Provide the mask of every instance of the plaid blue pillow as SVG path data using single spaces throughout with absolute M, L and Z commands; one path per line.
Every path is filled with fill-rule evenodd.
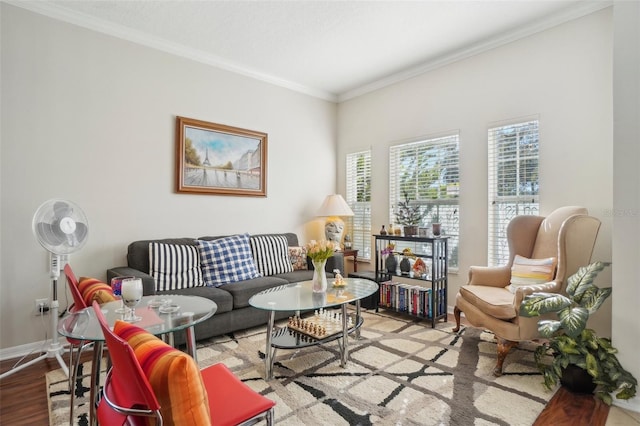
M 249 233 L 231 236 L 217 239 L 212 241 L 196 240 L 198 247 L 203 277 L 206 285 L 218 287 L 225 284 L 255 278 L 260 276 L 253 259 L 251 249 L 249 242 Z

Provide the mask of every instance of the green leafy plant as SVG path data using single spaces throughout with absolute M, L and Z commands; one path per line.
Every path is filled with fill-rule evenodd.
M 397 209 L 395 213 L 397 223 L 403 225 L 412 226 L 416 226 L 421 224 L 423 216 L 420 205 L 411 205 L 408 193 L 404 191 L 404 201 L 398 202 Z
M 611 294 L 612 288 L 600 288 L 593 284 L 594 279 L 607 265 L 601 262 L 596 262 L 580 269 L 567 280 L 567 296 L 556 293 L 534 293 L 525 297 L 520 306 L 520 316 L 533 317 L 548 313 L 556 313 L 559 320 L 539 320 L 538 325 L 538 332 L 548 340 L 536 349 L 535 360 L 544 377 L 544 385 L 550 389 L 554 387 L 562 376 L 563 369 L 572 364 L 587 371 L 597 386 L 595 395 L 608 404 L 612 403 L 611 393 L 615 393 L 617 399 L 629 399 L 636 395 L 637 380 L 623 368 L 615 355 L 618 351 L 611 344 L 610 339 L 598 337 L 594 330 L 586 328 L 589 316 L 598 310 L 603 303 Z M 551 364 L 544 362 L 547 354 L 553 355 Z

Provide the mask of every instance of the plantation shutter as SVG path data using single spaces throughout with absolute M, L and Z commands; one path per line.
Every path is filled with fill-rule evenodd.
M 346 161 L 346 201 L 353 211 L 355 216 L 351 217 L 348 231 L 351 236 L 353 249 L 359 250 L 357 258 L 371 260 L 371 150 L 365 151 L 347 154 Z
M 459 135 L 456 133 L 448 135 L 397 145 L 391 146 L 389 152 L 389 223 L 396 223 L 395 211 L 399 202 L 404 201 L 406 193 L 412 205 L 420 205 L 423 217 L 419 227 L 429 227 L 437 215 L 442 226 L 443 232 L 449 239 L 449 265 L 454 270 L 458 264 L 457 260 L 459 233 Z
M 517 215 L 535 215 L 539 213 L 539 124 L 538 119 L 493 127 L 488 130 L 488 193 L 489 197 L 488 204 L 488 237 L 489 242 L 488 253 L 488 264 L 492 266 L 504 265 L 508 262 L 509 250 L 506 235 L 506 228 L 511 219 Z

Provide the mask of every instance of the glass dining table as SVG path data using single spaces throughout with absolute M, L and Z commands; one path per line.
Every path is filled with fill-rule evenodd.
M 185 330 L 187 351 L 197 362 L 194 326 L 199 323 L 211 317 L 217 311 L 217 305 L 212 301 L 203 297 L 179 295 L 163 295 L 161 296 L 144 296 L 134 313 L 142 319 L 134 324 L 157 336 L 161 336 L 164 340 L 173 346 L 173 332 Z M 96 410 L 99 396 L 101 361 L 104 343 L 104 336 L 98 320 L 92 307 L 69 314 L 60 320 L 57 333 L 68 338 L 94 343 L 93 352 L 90 393 L 89 425 L 97 425 Z M 115 301 L 101 305 L 101 309 L 111 329 L 117 320 L 123 320 L 127 317 L 121 311 L 122 301 Z

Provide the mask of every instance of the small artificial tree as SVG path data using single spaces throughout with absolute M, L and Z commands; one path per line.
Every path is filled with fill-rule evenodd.
M 423 216 L 420 205 L 411 205 L 408 193 L 404 191 L 404 201 L 398 202 L 397 209 L 395 213 L 397 223 L 402 225 L 411 226 L 417 226 L 421 224 Z

